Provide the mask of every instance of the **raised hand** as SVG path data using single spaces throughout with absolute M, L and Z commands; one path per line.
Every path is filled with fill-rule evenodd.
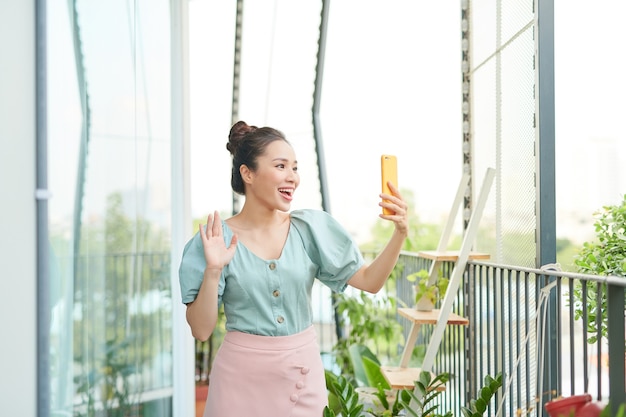
M 228 247 L 227 248 L 224 240 L 221 221 L 218 213 L 216 210 L 213 214 L 209 214 L 207 218 L 207 223 L 204 228 L 202 224 L 199 225 L 199 233 L 202 240 L 207 269 L 221 269 L 231 261 L 235 253 L 238 240 L 237 235 L 234 234 Z
M 403 199 L 397 187 L 392 182 L 388 182 L 389 189 L 391 190 L 392 194 L 381 193 L 380 196 L 382 200 L 379 204 L 381 206 L 389 209 L 395 213 L 390 215 L 385 214 L 381 214 L 378 216 L 384 219 L 393 221 L 397 231 L 404 235 L 408 235 L 408 205 Z

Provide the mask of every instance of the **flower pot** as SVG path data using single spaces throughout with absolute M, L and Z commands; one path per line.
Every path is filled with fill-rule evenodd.
M 545 408 L 550 417 L 571 417 L 575 416 L 577 411 L 586 404 L 590 402 L 592 398 L 590 394 L 582 394 L 553 400 L 545 404 Z
M 417 302 L 415 308 L 419 311 L 432 311 L 434 308 L 434 303 L 427 297 L 421 297 Z
M 598 417 L 603 410 L 606 404 L 596 401 L 592 401 L 585 404 L 576 411 L 575 417 Z
M 198 384 L 196 387 L 196 396 L 195 394 L 196 406 L 195 404 L 196 414 L 195 412 L 196 417 L 200 417 L 203 415 L 209 388 L 208 384 L 206 385 L 202 384 L 202 385 Z

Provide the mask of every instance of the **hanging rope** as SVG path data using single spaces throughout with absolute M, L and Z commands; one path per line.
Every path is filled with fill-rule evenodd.
M 541 330 L 541 338 L 537 335 L 539 340 L 543 341 L 545 337 L 545 331 L 548 307 L 548 303 L 550 292 L 556 285 L 557 280 L 551 282 L 540 290 L 540 294 L 535 313 L 537 334 Z M 512 383 L 514 375 L 513 371 L 517 369 L 527 346 L 531 333 L 529 330 L 525 336 L 521 351 L 516 360 L 511 374 L 507 380 L 503 396 L 500 403 L 495 417 L 500 417 L 502 411 L 504 402 L 508 396 L 510 387 Z M 539 346 L 539 357 L 540 361 L 539 368 L 539 385 L 538 393 L 543 392 L 543 368 L 545 353 L 543 346 Z M 547 264 L 539 269 L 546 271 L 561 271 L 560 264 Z M 546 304 L 541 317 L 541 325 L 539 327 L 540 313 L 544 303 Z

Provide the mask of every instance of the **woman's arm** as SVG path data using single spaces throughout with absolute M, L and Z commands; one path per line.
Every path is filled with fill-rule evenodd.
M 186 318 L 191 328 L 192 334 L 195 338 L 203 341 L 209 338 L 216 325 L 218 313 L 218 287 L 222 270 L 233 258 L 238 241 L 237 235 L 233 235 L 230 246 L 226 248 L 222 231 L 222 226 L 218 212 L 208 215 L 206 227 L 199 225 L 199 233 L 202 239 L 206 265 L 201 286 L 195 300 L 187 305 Z
M 195 300 L 187 305 L 186 318 L 191 328 L 192 334 L 196 339 L 203 341 L 208 339 L 215 328 L 218 314 L 218 296 L 217 291 L 222 268 L 209 268 L 207 267 L 204 272 L 203 281 Z
M 377 293 L 383 286 L 396 264 L 408 233 L 408 213 L 407 206 L 398 190 L 392 182 L 388 183 L 393 195 L 381 194 L 380 196 L 382 200 L 379 205 L 390 209 L 395 213 L 391 215 L 380 214 L 380 217 L 394 222 L 395 228 L 393 233 L 389 241 L 379 255 L 368 265 L 366 265 L 359 269 L 348 282 L 348 284 L 358 289 L 372 293 Z

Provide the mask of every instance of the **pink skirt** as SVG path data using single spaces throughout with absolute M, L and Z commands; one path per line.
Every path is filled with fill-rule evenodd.
M 204 417 L 321 417 L 328 400 L 323 367 L 315 330 L 312 326 L 298 334 L 287 336 L 260 336 L 237 332 L 227 333 L 213 363 Z

